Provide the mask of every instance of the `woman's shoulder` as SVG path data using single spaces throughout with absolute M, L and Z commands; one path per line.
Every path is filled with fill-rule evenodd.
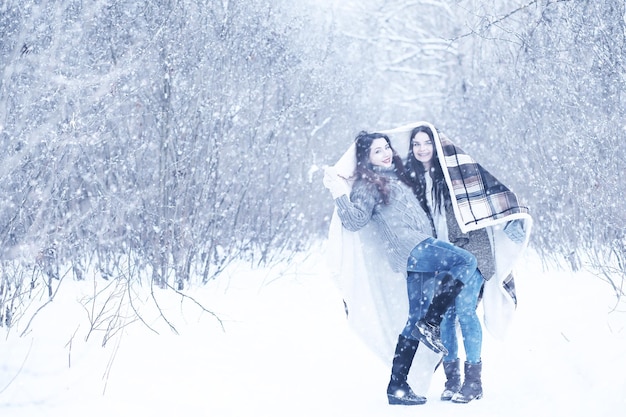
M 377 190 L 375 185 L 371 182 L 361 178 L 358 178 L 354 183 L 352 189 L 352 194 L 374 194 Z

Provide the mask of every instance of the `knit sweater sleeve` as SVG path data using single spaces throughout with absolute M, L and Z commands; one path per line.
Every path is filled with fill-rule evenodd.
M 344 227 L 351 231 L 357 231 L 366 226 L 371 220 L 376 202 L 375 196 L 365 187 L 361 187 L 355 186 L 352 191 L 350 198 L 346 195 L 341 196 L 335 200 L 338 215 Z

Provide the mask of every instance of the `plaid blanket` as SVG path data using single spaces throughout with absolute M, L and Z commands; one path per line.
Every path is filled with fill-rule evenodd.
M 451 197 L 455 198 L 456 217 L 463 232 L 482 228 L 486 226 L 493 225 L 496 220 L 505 218 L 512 214 L 529 213 L 528 207 L 520 205 L 516 195 L 459 147 L 439 132 L 438 138 L 439 158 L 451 192 Z

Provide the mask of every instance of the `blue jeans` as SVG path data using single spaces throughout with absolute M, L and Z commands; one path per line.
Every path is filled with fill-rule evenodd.
M 436 274 L 442 272 L 449 272 L 453 278 L 458 280 L 465 284 L 471 279 L 477 267 L 477 262 L 475 256 L 467 251 L 449 243 L 432 238 L 428 238 L 420 243 L 412 250 L 407 263 L 407 272 L 423 272 Z
M 440 329 L 442 342 L 447 349 L 449 353 L 442 359 L 446 362 L 452 361 L 458 359 L 458 345 L 456 329 L 456 322 L 458 318 L 460 326 L 466 355 L 466 361 L 470 363 L 479 363 L 481 360 L 482 336 L 482 328 L 476 311 L 479 295 L 484 279 L 480 271 L 476 269 L 470 280 L 465 285 L 456 299 L 454 305 L 449 308 L 443 318 Z
M 409 316 L 405 326 L 402 332 L 402 336 L 406 338 L 415 340 L 411 333 L 419 319 L 423 318 L 430 304 L 434 294 L 436 282 L 434 273 L 414 272 L 407 272 L 407 287 L 409 303 Z
M 407 262 L 407 287 L 409 299 L 409 316 L 402 334 L 406 338 L 416 339 L 410 334 L 418 320 L 424 317 L 432 299 L 436 286 L 435 274 L 447 271 L 455 278 L 464 283 L 470 279 L 476 269 L 476 258 L 470 253 L 451 244 L 432 238 L 428 238 L 416 246 L 412 251 Z

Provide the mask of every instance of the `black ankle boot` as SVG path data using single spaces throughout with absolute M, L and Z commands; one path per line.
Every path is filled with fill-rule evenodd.
M 387 390 L 387 395 L 389 404 L 396 405 L 417 405 L 426 403 L 426 398 L 415 394 L 407 383 L 407 376 L 417 349 L 419 341 L 406 338 L 400 334 L 396 348 L 392 365 L 392 371 L 390 381 Z
M 450 401 L 455 394 L 460 390 L 461 386 L 460 361 L 458 358 L 453 361 L 449 362 L 443 362 L 444 371 L 447 379 L 443 393 L 441 395 L 441 401 Z
M 415 337 L 429 349 L 436 353 L 443 353 L 443 355 L 447 355 L 448 351 L 441 341 L 440 331 L 440 327 L 438 324 L 428 323 L 425 319 L 421 319 L 416 323 L 416 327 L 412 330 L 411 334 Z
M 452 397 L 451 401 L 455 403 L 467 403 L 475 399 L 481 399 L 483 395 L 481 376 L 482 366 L 482 362 L 475 364 L 465 362 L 465 378 L 461 389 Z

